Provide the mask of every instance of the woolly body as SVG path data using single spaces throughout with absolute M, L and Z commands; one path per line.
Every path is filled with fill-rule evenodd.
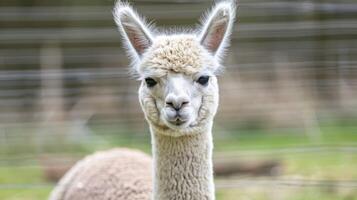
M 96 152 L 96 153 L 86 157 L 80 161 L 66 173 L 50 196 L 50 200 L 127 200 L 149 200 L 152 192 L 152 159 L 147 155 L 137 150 L 123 149 L 116 148 L 111 150 Z

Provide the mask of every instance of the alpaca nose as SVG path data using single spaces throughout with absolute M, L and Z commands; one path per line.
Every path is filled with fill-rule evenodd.
M 189 101 L 187 97 L 183 96 L 168 95 L 168 97 L 166 99 L 166 104 L 167 106 L 172 108 L 176 111 L 178 111 L 183 107 L 188 104 L 189 104 Z

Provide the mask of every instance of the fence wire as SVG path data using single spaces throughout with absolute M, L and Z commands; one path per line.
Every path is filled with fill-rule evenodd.
M 325 1 L 312 0 L 304 1 L 240 0 L 237 18 L 230 47 L 224 60 L 225 73 L 219 76 L 220 90 L 220 106 L 215 125 L 215 143 L 220 145 L 214 155 L 215 160 L 282 159 L 317 154 L 322 158 L 343 154 L 345 159 L 354 165 L 357 154 L 356 128 L 357 120 L 357 2 L 351 0 L 339 1 L 335 0 Z M 112 1 L 103 1 L 91 6 L 74 0 L 72 5 L 60 4 L 56 1 L 38 1 L 32 6 L 20 6 L 14 1 L 0 1 L 0 191 L 51 189 L 55 184 L 46 180 L 21 183 L 1 181 L 1 174 L 8 169 L 32 169 L 40 171 L 47 167 L 41 161 L 42 156 L 54 157 L 64 155 L 76 160 L 99 147 L 111 147 L 117 143 L 134 146 L 149 147 L 149 134 L 137 98 L 138 81 L 130 73 L 130 61 L 121 45 L 121 39 L 112 17 Z M 357 191 L 357 180 L 352 169 L 350 178 L 292 178 L 284 174 L 274 177 L 257 177 L 241 176 L 216 179 L 217 190 L 226 189 L 260 188 L 265 190 L 294 188 L 349 189 Z M 179 26 L 194 27 L 200 14 L 213 3 L 205 0 L 139 0 L 134 2 L 136 8 L 159 26 Z M 266 135 L 265 139 L 278 142 L 290 136 L 298 141 L 308 137 L 308 144 L 294 143 L 281 144 L 275 148 L 265 145 L 258 139 Z M 323 123 L 341 123 L 336 134 L 325 136 Z M 56 163 L 57 168 L 72 165 L 74 160 L 65 159 Z M 232 140 L 242 147 L 227 151 L 223 147 L 231 145 Z M 265 134 L 255 134 L 250 127 L 262 129 Z M 58 135 L 68 140 L 62 147 Z M 244 146 L 244 142 L 258 140 L 249 146 Z M 343 140 L 339 137 L 340 133 L 351 138 Z M 356 166 L 344 166 L 349 170 Z M 280 134 L 269 134 L 276 131 Z M 339 164 L 344 165 L 342 158 Z

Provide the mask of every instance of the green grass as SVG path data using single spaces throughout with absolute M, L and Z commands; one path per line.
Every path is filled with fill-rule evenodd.
M 283 162 L 283 166 L 285 166 L 285 176 L 294 176 L 303 177 L 307 179 L 340 180 L 357 180 L 357 153 L 348 153 L 340 152 L 342 153 L 330 152 L 324 152 L 322 153 L 317 153 L 295 154 L 291 156 L 285 156 L 281 159 Z
M 2 189 L 0 192 L 0 199 L 5 200 L 43 200 L 47 199 L 49 194 L 52 189 L 51 187 L 47 187 L 43 188 L 38 188 L 18 189 Z
M 288 147 L 293 147 L 317 145 L 329 145 L 333 146 L 344 145 L 357 145 L 357 125 L 350 126 L 346 125 L 347 126 L 324 126 L 320 128 L 320 133 L 317 139 L 313 139 L 309 137 L 309 135 L 304 133 L 304 130 L 293 130 L 289 129 L 275 130 L 239 130 L 230 134 L 229 136 L 225 137 L 220 137 L 219 129 L 214 133 L 215 139 L 215 151 L 227 151 L 247 149 L 274 149 Z
M 10 166 L 6 167 L 0 167 L 0 184 L 4 184 L 4 188 L 0 188 L 0 200 L 36 200 L 47 199 L 48 195 L 52 189 L 52 185 L 45 181 L 43 175 L 41 168 L 37 167 L 27 167 Z
M 37 167 L 31 167 L 25 166 L 27 167 L 9 166 L 2 167 L 4 166 L 0 167 L 0 183 L 5 184 L 17 184 L 38 183 L 43 183 L 45 182 L 43 176 L 41 168 Z
M 274 200 L 278 199 L 291 200 L 357 200 L 357 192 L 350 189 L 342 189 L 326 188 L 322 189 L 316 188 L 300 188 L 296 189 L 290 188 L 273 187 L 263 188 L 251 187 L 247 188 L 231 189 L 226 189 L 218 190 L 216 194 L 217 196 L 217 200 Z

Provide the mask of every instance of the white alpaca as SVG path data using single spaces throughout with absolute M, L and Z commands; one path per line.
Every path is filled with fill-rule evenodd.
M 217 4 L 203 23 L 203 27 L 197 32 L 174 33 L 156 34 L 132 9 L 129 5 L 118 3 L 114 10 L 114 18 L 118 25 L 133 61 L 133 70 L 142 81 L 139 91 L 139 98 L 142 109 L 149 124 L 152 139 L 153 167 L 154 171 L 153 178 L 153 191 L 152 200 L 215 200 L 212 163 L 212 135 L 211 131 L 214 117 L 218 106 L 218 84 L 215 74 L 221 69 L 220 62 L 231 31 L 235 15 L 235 3 L 225 1 Z M 91 188 L 85 191 L 93 194 L 99 189 L 103 195 L 91 198 L 89 193 L 85 199 L 135 199 L 127 196 L 123 198 L 120 194 L 129 194 L 120 187 L 114 194 L 107 194 L 107 190 L 114 191 L 96 183 L 96 177 L 92 176 L 92 181 L 97 187 L 91 187 L 90 183 L 81 185 L 82 188 Z M 71 186 L 61 191 L 72 198 L 63 197 L 54 199 L 78 199 L 75 194 L 71 194 L 72 181 L 70 176 L 78 176 L 72 169 L 60 184 Z M 94 164 L 88 162 L 75 167 L 79 172 L 83 168 L 91 168 L 95 169 L 99 166 L 104 167 L 99 163 Z M 88 175 L 83 171 L 78 180 L 84 179 Z M 150 198 L 152 192 L 148 192 L 145 199 Z M 114 174 L 105 173 L 108 178 Z M 143 170 L 133 167 L 134 170 Z M 142 168 L 148 168 L 144 164 Z M 122 174 L 124 172 L 112 172 Z

